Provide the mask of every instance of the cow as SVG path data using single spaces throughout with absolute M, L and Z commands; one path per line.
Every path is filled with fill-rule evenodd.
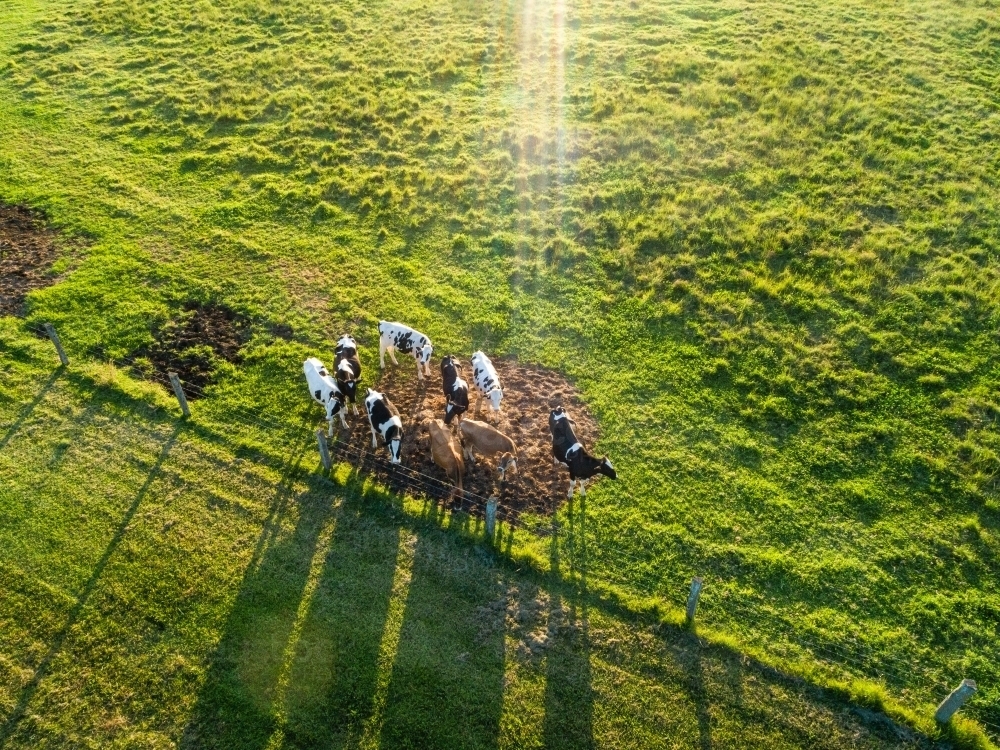
M 448 476 L 453 482 L 459 494 L 463 493 L 463 478 L 465 470 L 465 466 L 462 455 L 453 431 L 440 420 L 435 419 L 427 421 L 427 426 L 430 436 L 431 455 L 435 464 L 445 471 Z
M 503 394 L 498 376 L 492 363 L 485 353 L 477 350 L 473 355 L 471 361 L 473 369 L 473 376 L 474 384 L 479 394 L 476 410 L 478 414 L 484 395 L 490 400 L 491 411 L 498 412 Z
M 382 393 L 368 388 L 366 392 L 365 405 L 372 434 L 372 449 L 377 447 L 376 434 L 381 435 L 389 451 L 392 463 L 397 464 L 401 463 L 400 455 L 403 432 L 402 423 L 398 411 Z
M 361 371 L 360 361 L 358 357 L 356 342 L 351 335 L 343 335 L 337 343 L 335 354 L 335 375 L 337 383 L 346 400 L 351 402 L 356 417 L 359 413 L 356 402 L 357 386 Z
M 433 349 L 429 338 L 423 334 L 407 326 L 397 322 L 380 321 L 378 327 L 380 338 L 380 367 L 384 369 L 385 365 L 384 358 L 387 351 L 393 363 L 398 365 L 393 351 L 398 351 L 404 354 L 411 354 L 415 359 L 417 366 L 418 379 L 422 380 L 425 372 L 429 376 L 431 372 L 429 363 Z
M 479 453 L 488 458 L 499 455 L 498 470 L 501 481 L 505 481 L 505 472 L 516 470 L 517 448 L 512 440 L 485 422 L 467 419 L 461 422 L 459 426 L 464 452 L 469 462 L 473 461 L 473 451 Z
M 550 412 L 549 425 L 553 443 L 553 455 L 557 463 L 561 463 L 569 468 L 570 478 L 568 498 L 572 500 L 575 483 L 579 480 L 581 496 L 585 496 L 585 482 L 600 473 L 614 480 L 618 479 L 616 471 L 607 457 L 599 459 L 588 454 L 576 437 L 573 428 L 573 422 L 564 408 L 560 406 Z
M 446 412 L 444 424 L 449 426 L 453 418 L 457 417 L 461 423 L 461 415 L 467 411 L 469 405 L 468 390 L 468 383 L 458 375 L 463 369 L 456 356 L 448 355 L 441 361 L 441 369 L 444 395 L 446 400 Z
M 315 401 L 325 407 L 329 425 L 328 436 L 333 437 L 333 426 L 335 417 L 339 415 L 343 427 L 347 428 L 344 412 L 346 411 L 344 397 L 337 384 L 330 376 L 322 362 L 314 357 L 310 357 L 303 363 L 303 369 L 311 395 Z

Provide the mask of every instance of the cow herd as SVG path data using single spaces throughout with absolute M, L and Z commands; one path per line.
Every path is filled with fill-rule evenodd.
M 463 418 L 469 407 L 469 385 L 463 378 L 463 368 L 456 356 L 450 355 L 441 360 L 442 385 L 446 403 L 444 419 L 426 419 L 419 425 L 429 432 L 432 461 L 443 470 L 461 494 L 466 461 L 474 462 L 476 454 L 495 461 L 502 482 L 509 471 L 516 471 L 518 452 L 513 440 L 486 422 Z M 312 398 L 325 408 L 329 437 L 333 436 L 334 423 L 338 419 L 347 428 L 346 416 L 349 402 L 357 417 L 357 389 L 361 374 L 357 345 L 353 336 L 343 335 L 336 344 L 333 378 L 320 360 L 314 357 L 304 360 L 303 369 Z M 570 476 L 568 497 L 572 498 L 576 483 L 584 496 L 586 481 L 600 474 L 616 480 L 615 469 L 607 458 L 596 458 L 587 453 L 573 431 L 574 423 L 563 407 L 550 410 L 549 423 L 554 461 L 568 468 Z M 396 364 L 395 352 L 412 356 L 416 363 L 418 380 L 431 376 L 430 361 L 433 349 L 430 339 L 425 335 L 401 323 L 381 321 L 378 326 L 380 367 L 385 368 L 385 354 Z M 379 436 L 387 449 L 393 464 L 400 464 L 404 426 L 399 412 L 384 393 L 368 388 L 365 394 L 364 403 L 372 438 L 372 447 L 377 448 Z M 489 357 L 483 351 L 476 351 L 471 358 L 473 386 L 478 394 L 477 414 L 485 397 L 492 413 L 499 413 L 503 396 L 500 379 Z

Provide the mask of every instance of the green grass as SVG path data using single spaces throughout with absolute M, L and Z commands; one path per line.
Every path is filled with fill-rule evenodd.
M 340 467 L 331 481 L 317 474 L 311 441 L 297 440 L 262 453 L 222 429 L 176 419 L 155 389 L 132 389 L 103 366 L 52 369 L 48 342 L 32 340 L 5 322 L 0 328 L 5 384 L 0 412 L 0 698 L 0 745 L 13 748 L 314 747 L 470 748 L 591 747 L 901 748 L 927 746 L 880 720 L 846 710 L 837 698 L 761 668 L 725 648 L 707 646 L 681 631 L 648 629 L 592 603 L 584 582 L 566 586 L 505 565 L 454 518 L 446 519 L 431 506 L 404 506 Z
M 634 594 L 680 605 L 692 574 L 707 577 L 702 613 L 710 627 L 820 680 L 871 677 L 903 705 L 923 713 L 963 676 L 978 679 L 980 692 L 966 713 L 1000 726 L 998 418 L 998 280 L 997 97 L 1000 20 L 991 2 L 879 6 L 846 0 L 789 4 L 732 1 L 535 3 L 236 1 L 198 3 L 16 0 L 0 12 L 0 198 L 42 206 L 65 230 L 92 238 L 84 260 L 67 260 L 63 282 L 32 297 L 30 318 L 55 322 L 75 360 L 123 356 L 149 340 L 151 328 L 190 298 L 224 300 L 258 323 L 246 357 L 198 407 L 202 419 L 222 424 L 237 406 L 278 420 L 303 408 L 297 366 L 306 351 L 329 356 L 331 338 L 351 328 L 373 373 L 374 323 L 380 316 L 406 320 L 432 336 L 440 352 L 482 346 L 561 370 L 576 381 L 603 428 L 598 450 L 613 457 L 622 479 L 587 496 L 587 576 Z M 234 424 L 248 442 L 270 449 L 305 432 L 291 422 L 283 435 Z M 73 558 L 71 536 L 48 551 L 54 563 Z M 294 328 L 292 343 L 267 333 L 277 323 Z

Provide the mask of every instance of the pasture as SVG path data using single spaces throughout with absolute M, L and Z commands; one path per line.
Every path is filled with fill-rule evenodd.
M 26 324 L 54 323 L 85 375 L 52 374 L 51 353 L 15 319 L 3 318 L 1 569 L 4 580 L 2 707 L 31 714 L 0 740 L 24 744 L 222 742 L 228 715 L 255 727 L 252 742 L 306 746 L 335 729 L 343 743 L 392 743 L 411 714 L 431 744 L 516 745 L 573 735 L 543 729 L 558 704 L 604 745 L 657 746 L 654 716 L 689 718 L 680 747 L 699 742 L 802 745 L 816 736 L 836 747 L 852 731 L 868 733 L 806 691 L 805 734 L 792 734 L 763 695 L 791 689 L 761 672 L 717 712 L 680 693 L 661 712 L 641 710 L 671 679 L 636 685 L 626 732 L 593 696 L 632 695 L 576 641 L 567 651 L 569 682 L 543 674 L 550 656 L 513 678 L 517 633 L 490 634 L 486 646 L 469 618 L 504 586 L 597 586 L 641 606 L 681 606 L 692 575 L 705 576 L 704 631 L 819 683 L 863 677 L 921 716 L 964 676 L 981 686 L 963 713 L 1000 733 L 1000 473 L 998 331 L 1000 15 L 992 1 L 925 3 L 549 0 L 531 2 L 232 0 L 180 4 L 159 0 L 10 0 L 0 8 L 0 200 L 39 207 L 74 243 L 53 266 L 59 282 L 29 296 Z M 491 558 L 488 576 L 460 529 L 369 485 L 319 489 L 310 437 L 319 421 L 300 380 L 304 356 L 331 359 L 336 336 L 354 333 L 370 385 L 378 374 L 376 320 L 405 320 L 433 337 L 436 357 L 479 349 L 561 373 L 573 383 L 600 428 L 594 451 L 613 458 L 621 480 L 596 482 L 584 506 L 559 506 L 554 520 L 578 536 L 520 542 L 519 569 Z M 236 362 L 203 348 L 194 352 L 212 367 L 191 427 L 176 428 L 166 392 L 140 376 L 161 331 L 204 305 L 226 307 L 247 322 Z M 313 602 L 325 634 L 350 619 L 361 681 L 339 686 L 305 668 L 323 639 L 309 630 Z M 630 657 L 646 653 L 629 615 L 593 610 Z M 412 689 L 447 660 L 470 700 Z M 412 610 L 456 607 L 467 629 L 448 633 L 430 616 L 405 619 Z M 343 727 L 319 729 L 327 708 L 360 695 Z M 164 543 L 157 532 L 175 517 L 191 540 Z M 579 677 L 594 688 L 550 696 Z M 170 485 L 153 467 L 177 460 Z M 741 662 L 725 651 L 711 669 Z M 47 615 L 27 615 L 44 593 Z M 155 510 L 141 499 L 160 483 Z M 137 372 L 107 363 L 141 359 Z M 262 666 L 245 675 L 240 657 Z

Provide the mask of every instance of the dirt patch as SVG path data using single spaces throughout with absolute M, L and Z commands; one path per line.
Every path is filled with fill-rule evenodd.
M 58 278 L 49 270 L 59 254 L 57 243 L 59 235 L 47 226 L 44 215 L 23 206 L 12 206 L 0 203 L 0 315 L 22 315 L 25 297 L 32 290 L 52 285 Z
M 477 416 L 475 407 L 476 395 L 470 393 L 471 405 L 466 417 L 488 422 L 512 439 L 518 447 L 518 470 L 508 474 L 502 495 L 495 462 L 478 457 L 474 465 L 467 465 L 464 488 L 480 498 L 500 497 L 500 517 L 510 517 L 526 511 L 548 515 L 553 514 L 565 499 L 568 487 L 568 473 L 565 467 L 553 465 L 548 419 L 550 409 L 562 404 L 576 422 L 575 433 L 588 449 L 598 438 L 597 425 L 573 385 L 556 372 L 519 363 L 513 360 L 495 359 L 494 364 L 504 389 L 500 415 L 492 414 L 485 399 Z M 434 375 L 419 386 L 412 360 L 400 358 L 400 366 L 389 365 L 375 386 L 369 372 L 363 373 L 359 401 L 367 385 L 382 390 L 400 411 L 404 424 L 403 465 L 442 482 L 448 481 L 444 473 L 431 459 L 428 433 L 418 425 L 425 418 L 444 418 L 445 403 L 439 370 L 435 367 Z M 371 434 L 361 404 L 359 417 L 349 419 L 350 430 L 339 432 L 338 440 L 345 442 L 355 454 L 371 453 Z M 408 489 L 406 475 L 394 476 L 382 466 L 368 462 L 361 468 L 368 473 L 374 473 L 396 489 Z M 467 500 L 462 506 L 478 515 L 482 515 L 482 508 Z M 388 453 L 380 441 L 375 455 L 387 458 Z M 469 360 L 464 359 L 466 380 L 471 379 Z M 441 492 L 426 492 L 433 496 L 443 496 Z
M 148 366 L 149 372 L 175 372 L 184 384 L 188 399 L 197 399 L 201 395 L 200 390 L 212 382 L 217 358 L 236 364 L 241 361 L 241 349 L 249 337 L 250 328 L 247 320 L 230 308 L 216 303 L 187 303 L 179 315 L 162 326 L 154 335 L 154 343 L 134 353 L 139 362 L 135 367 L 142 375 Z

